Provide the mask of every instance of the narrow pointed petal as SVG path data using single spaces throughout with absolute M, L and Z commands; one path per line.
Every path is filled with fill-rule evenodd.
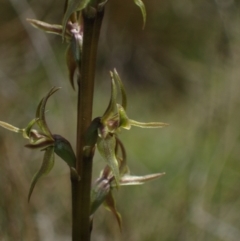
M 116 69 L 114 69 L 113 73 L 113 77 L 116 81 L 117 80 L 119 86 L 121 91 L 122 101 L 122 106 L 126 112 L 127 104 L 127 98 L 126 94 L 125 89 L 121 80 L 120 75 L 119 77 L 118 73 Z
M 41 101 L 38 106 L 36 114 L 37 123 L 39 126 L 39 127 L 43 132 L 43 133 L 51 138 L 51 133 L 47 125 L 45 118 L 45 109 L 48 98 L 61 88 L 57 87 L 53 87 L 49 92 Z
M 117 211 L 116 206 L 115 200 L 113 196 L 111 191 L 110 191 L 107 196 L 104 203 L 105 207 L 113 213 L 118 223 L 120 230 L 122 230 L 122 219 L 120 213 Z
M 36 119 L 34 119 L 31 121 L 29 123 L 25 129 L 23 134 L 24 138 L 30 138 L 31 134 L 32 128 L 37 121 L 39 119 L 34 118 Z
M 34 176 L 32 180 L 28 196 L 28 201 L 30 201 L 31 195 L 36 184 L 39 179 L 40 178 L 44 175 L 48 174 L 50 172 L 54 165 L 54 148 L 52 147 L 48 147 L 45 151 L 45 152 L 42 164 L 39 170 Z
M 136 176 L 126 175 L 121 177 L 120 181 L 120 185 L 140 185 L 145 183 L 145 182 L 153 180 L 158 178 L 166 174 L 164 173 L 159 173 L 155 174 L 151 174 L 142 176 Z
M 106 138 L 98 138 L 97 146 L 100 154 L 104 159 L 111 169 L 114 177 L 116 181 L 117 185 L 118 185 L 120 177 L 119 172 L 119 166 L 118 161 L 115 155 L 115 153 L 116 141 L 115 136 L 109 135 L 108 134 Z
M 140 8 L 143 18 L 143 29 L 144 29 L 146 22 L 146 11 L 144 3 L 140 0 L 134 0 L 134 3 Z
M 24 131 L 24 129 L 21 129 L 5 122 L 1 121 L 0 122 L 0 126 L 8 130 L 18 133 L 23 133 Z
M 130 121 L 130 125 L 142 128 L 160 128 L 164 127 L 169 126 L 169 124 L 160 122 L 148 122 L 146 123 L 140 122 L 133 120 L 128 120 Z
M 111 96 L 109 104 L 103 116 L 102 117 L 102 123 L 105 123 L 113 114 L 114 116 L 114 113 L 116 109 L 116 105 L 117 101 L 116 103 L 117 95 L 117 88 L 116 83 L 113 77 L 113 73 L 111 72 L 110 71 L 111 81 Z
M 71 145 L 68 140 L 67 140 L 63 137 L 59 135 L 54 134 L 53 137 L 55 141 L 54 146 L 54 150 L 56 154 L 60 157 L 67 163 L 69 167 L 75 168 L 76 166 L 76 157 Z
M 51 24 L 41 21 L 33 19 L 27 19 L 27 20 L 32 26 L 36 28 L 44 31 L 45 32 L 54 34 L 59 35 L 61 36 L 62 34 L 62 27 L 61 25 Z

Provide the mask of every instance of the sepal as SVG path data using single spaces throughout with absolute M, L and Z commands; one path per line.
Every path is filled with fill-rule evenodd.
M 142 14 L 143 20 L 143 29 L 144 29 L 146 22 L 146 11 L 144 3 L 143 4 L 142 0 L 134 0 L 134 2 L 140 9 Z
M 28 196 L 28 201 L 30 201 L 31 195 L 36 184 L 40 177 L 49 173 L 53 167 L 54 165 L 54 148 L 52 146 L 45 148 L 45 152 L 42 164 L 39 170 L 34 176 L 32 180 Z
M 114 135 L 109 134 L 104 138 L 98 138 L 97 145 L 98 150 L 100 154 L 109 166 L 110 167 L 116 182 L 116 183 L 118 187 L 120 177 L 119 170 L 119 166 L 118 161 L 115 154 L 116 143 L 116 139 Z
M 110 191 L 107 195 L 105 199 L 104 206 L 105 206 L 107 210 L 111 211 L 114 215 L 118 223 L 120 230 L 122 230 L 122 221 L 121 214 L 117 211 L 116 207 L 116 203 L 112 193 L 112 191 Z
M 95 212 L 98 208 L 105 200 L 107 196 L 110 191 L 110 187 L 109 180 L 108 180 L 104 178 L 98 178 L 95 182 L 91 190 L 91 204 L 90 215 L 94 214 Z

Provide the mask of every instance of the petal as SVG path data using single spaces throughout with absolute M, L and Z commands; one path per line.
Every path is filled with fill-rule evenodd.
M 45 108 L 48 98 L 53 94 L 61 88 L 58 87 L 53 87 L 49 92 L 41 101 L 38 106 L 36 114 L 37 124 L 38 124 L 40 129 L 42 130 L 44 134 L 50 138 L 52 138 L 51 135 L 51 133 L 47 125 L 45 118 Z
M 33 19 L 27 19 L 28 22 L 34 27 L 44 31 L 45 32 L 54 34 L 59 35 L 61 36 L 62 34 L 62 27 L 61 25 L 51 24 L 41 21 Z
M 29 123 L 25 129 L 24 130 L 23 136 L 26 138 L 30 138 L 32 131 L 33 131 L 32 128 L 37 121 L 39 119 L 34 118 L 36 119 L 34 119 L 31 121 Z
M 126 94 L 125 89 L 119 75 L 118 76 L 118 71 L 117 73 L 116 69 L 114 69 L 113 74 L 113 78 L 117 81 L 121 91 L 122 101 L 122 106 L 126 112 L 127 104 L 127 98 Z
M 133 120 L 129 119 L 130 125 L 142 128 L 160 128 L 164 127 L 169 126 L 169 124 L 160 122 L 151 122 L 143 123 L 145 122 L 140 122 Z
M 139 185 L 143 184 L 148 181 L 156 179 L 166 174 L 164 173 L 158 173 L 156 174 L 152 174 L 141 176 L 137 176 L 125 175 L 121 177 L 120 181 L 120 185 Z
M 17 133 L 23 133 L 24 131 L 24 129 L 21 129 L 5 122 L 1 121 L 0 122 L 0 126 L 1 126 L 6 129 Z
M 116 108 L 117 101 L 116 103 L 117 95 L 117 87 L 114 77 L 113 79 L 113 74 L 114 73 L 110 72 L 111 78 L 111 97 L 109 103 L 109 104 L 103 116 L 102 117 L 101 123 L 102 122 L 104 124 L 114 115 Z
M 30 121 L 26 128 L 22 129 L 16 127 L 12 125 L 5 122 L 0 121 L 0 126 L 2 126 L 4 128 L 17 133 L 21 133 L 22 134 L 24 138 L 29 139 L 31 139 L 31 135 L 33 132 L 37 132 L 36 130 L 32 130 L 32 128 L 37 121 L 37 119 L 32 119 L 34 120 Z

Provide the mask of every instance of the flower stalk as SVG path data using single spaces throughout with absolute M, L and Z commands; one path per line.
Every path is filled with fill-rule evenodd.
M 94 146 L 89 152 L 84 152 L 85 141 L 84 138 L 86 131 L 90 124 L 92 119 L 92 111 L 94 87 L 94 82 L 96 61 L 98 41 L 102 22 L 104 14 L 104 10 L 102 9 L 96 12 L 95 16 L 89 15 L 87 11 L 83 11 L 83 25 L 84 27 L 81 66 L 79 66 L 81 77 L 79 74 L 78 85 L 78 104 L 77 137 L 77 150 L 76 154 L 77 158 L 77 165 L 76 169 L 81 178 L 80 182 L 75 179 L 71 179 L 72 185 L 72 241 L 86 241 L 90 240 L 90 195 L 91 189 L 92 167 L 92 162 L 94 151 Z
M 42 21 L 31 19 L 27 20 L 31 25 L 48 33 L 59 35 L 67 43 L 66 60 L 68 71 L 68 75 L 71 86 L 75 89 L 74 82 L 77 81 L 78 101 L 77 107 L 76 156 L 69 141 L 60 135 L 52 133 L 49 128 L 45 117 L 47 100 L 60 88 L 54 86 L 40 102 L 37 108 L 35 118 L 30 121 L 26 127 L 21 129 L 0 120 L 0 126 L 10 131 L 22 134 L 23 137 L 30 142 L 24 146 L 33 150 L 39 149 L 44 151 L 44 155 L 41 167 L 33 177 L 30 187 L 28 198 L 29 202 L 35 186 L 41 177 L 49 173 L 54 165 L 56 153 L 68 166 L 70 170 L 72 197 L 72 241 L 90 241 L 93 218 L 97 209 L 102 205 L 112 212 L 116 219 L 121 230 L 122 227 L 122 219 L 120 214 L 117 210 L 116 204 L 113 193 L 113 189 L 118 189 L 122 186 L 131 185 L 140 185 L 160 177 L 166 173 L 158 173 L 141 176 L 131 175 L 127 160 L 127 156 L 125 148 L 118 136 L 121 129 L 129 130 L 133 126 L 143 128 L 161 128 L 169 125 L 162 122 L 139 122 L 129 118 L 127 114 L 127 97 L 123 83 L 116 69 L 110 71 L 111 87 L 111 93 L 109 103 L 103 115 L 93 119 L 92 114 L 95 72 L 99 37 L 104 14 L 104 7 L 108 0 L 65 0 L 65 8 L 62 25 L 56 24 L 50 24 Z M 97 149 L 100 155 L 104 160 L 106 164 L 100 173 L 99 177 L 92 183 L 92 168 L 95 149 Z M 145 7 L 142 0 L 134 0 L 135 4 L 140 7 L 143 17 L 143 25 L 145 25 L 146 17 Z M 33 129 L 34 125 L 38 129 Z

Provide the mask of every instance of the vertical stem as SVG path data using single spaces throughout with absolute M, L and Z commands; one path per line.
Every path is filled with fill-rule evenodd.
M 90 231 L 90 196 L 91 186 L 93 153 L 90 155 L 84 155 L 83 151 L 84 145 L 84 135 L 92 119 L 92 108 L 93 102 L 94 82 L 97 50 L 98 42 L 104 11 L 97 12 L 95 16 L 88 17 L 86 13 L 83 10 L 83 22 L 84 26 L 83 41 L 81 65 L 81 80 L 79 84 L 78 95 L 77 139 L 77 170 L 81 178 L 80 182 L 72 178 L 72 241 L 90 241 L 91 232 Z

